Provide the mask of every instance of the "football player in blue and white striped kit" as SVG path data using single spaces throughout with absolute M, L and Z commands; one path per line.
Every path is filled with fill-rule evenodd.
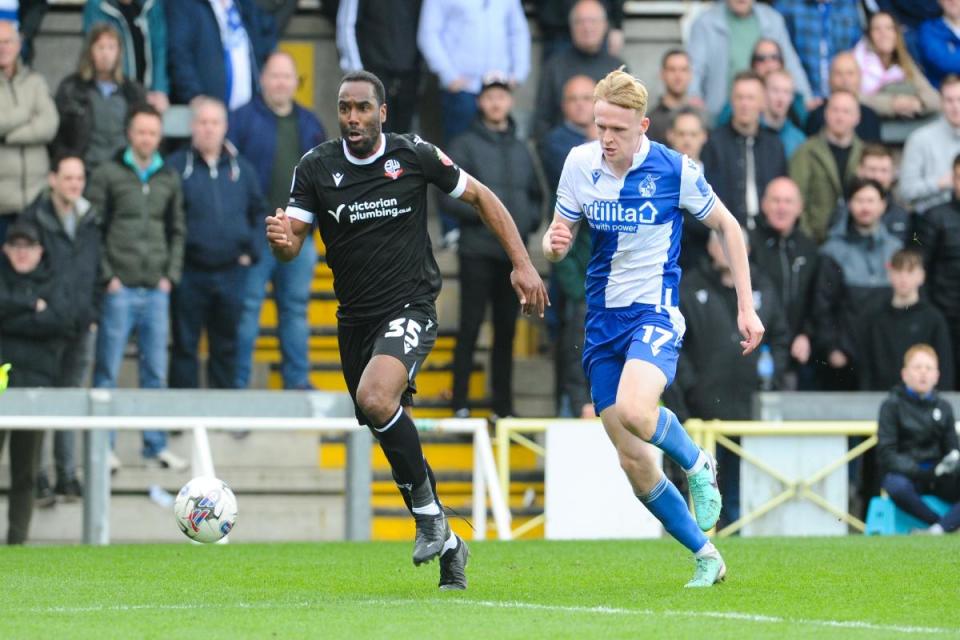
M 621 69 L 610 73 L 594 89 L 594 115 L 599 139 L 574 148 L 566 158 L 558 189 L 554 219 L 542 241 L 546 258 L 557 262 L 567 254 L 579 225 L 587 225 L 594 245 L 586 276 L 587 312 L 583 361 L 595 407 L 636 495 L 663 524 L 666 530 L 696 556 L 696 572 L 688 587 L 709 587 L 725 578 L 726 568 L 720 553 L 703 533 L 714 527 L 722 509 L 714 459 L 696 446 L 670 410 L 658 406 L 662 391 L 673 381 L 685 325 L 678 308 L 680 276 L 678 262 L 684 209 L 719 234 L 734 277 L 738 303 L 738 324 L 745 356 L 758 346 L 765 330 L 754 309 L 746 249 L 738 222 L 716 196 L 693 160 L 647 138 L 647 91 L 641 82 Z M 687 471 L 696 519 L 690 513 L 678 489 L 666 478 L 650 445 L 658 447 Z

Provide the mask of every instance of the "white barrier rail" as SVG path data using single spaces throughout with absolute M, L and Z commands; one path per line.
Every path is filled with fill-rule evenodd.
M 369 463 L 372 438 L 368 429 L 359 425 L 354 418 L 291 418 L 183 416 L 116 416 L 0 415 L 0 430 L 43 430 L 50 429 L 85 431 L 85 481 L 83 541 L 88 544 L 109 544 L 110 475 L 107 461 L 109 450 L 108 432 L 116 430 L 159 430 L 192 429 L 194 440 L 192 471 L 194 475 L 216 475 L 207 433 L 209 429 L 224 430 L 266 430 L 281 431 L 296 430 L 346 434 L 348 449 L 354 449 L 353 454 L 348 454 L 346 504 L 347 537 L 352 540 L 369 538 L 371 476 Z M 511 539 L 510 516 L 499 484 L 487 422 L 483 419 L 450 419 L 432 420 L 418 419 L 417 424 L 419 431 L 436 433 L 469 434 L 473 436 L 474 455 L 473 478 L 473 501 L 474 539 L 484 539 L 486 535 L 488 496 L 497 534 L 500 539 Z

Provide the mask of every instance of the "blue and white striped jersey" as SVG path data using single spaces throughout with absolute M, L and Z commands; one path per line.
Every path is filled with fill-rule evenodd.
M 593 251 L 587 270 L 586 291 L 588 307 L 592 309 L 617 309 L 639 304 L 673 307 L 679 304 L 679 286 L 681 271 L 677 261 L 680 250 L 683 208 L 703 221 L 711 212 L 718 199 L 696 163 L 687 157 L 645 137 L 630 169 L 622 179 L 615 176 L 602 160 L 602 148 L 595 140 L 572 149 L 565 161 L 557 193 L 557 213 L 573 222 L 585 221 L 592 235 Z

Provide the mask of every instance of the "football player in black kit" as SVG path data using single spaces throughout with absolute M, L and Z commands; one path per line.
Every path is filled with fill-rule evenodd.
M 466 589 L 467 544 L 450 530 L 437 496 L 435 478 L 424 457 L 416 427 L 404 407 L 411 405 L 416 371 L 435 343 L 437 332 L 435 303 L 442 281 L 427 231 L 427 187 L 429 183 L 477 208 L 482 219 L 496 235 L 513 263 L 511 279 L 525 313 L 542 315 L 548 296 L 509 213 L 489 189 L 458 168 L 441 150 L 415 135 L 382 133 L 387 114 L 383 84 L 374 74 L 363 71 L 347 74 L 340 83 L 338 99 L 339 127 L 343 138 L 322 143 L 304 156 L 296 167 L 288 207 L 266 218 L 268 240 L 277 259 L 290 260 L 298 254 L 303 240 L 316 224 L 324 243 L 338 301 L 338 342 L 344 377 L 355 406 L 358 420 L 372 430 L 392 468 L 393 476 L 417 524 L 413 560 L 416 566 L 440 556 L 440 589 Z

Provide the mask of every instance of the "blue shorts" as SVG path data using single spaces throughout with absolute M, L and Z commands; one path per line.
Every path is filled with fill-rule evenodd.
M 661 370 L 667 379 L 667 385 L 671 384 L 675 376 L 680 348 L 685 330 L 685 322 L 678 308 L 652 305 L 637 304 L 621 310 L 588 310 L 586 318 L 585 339 L 582 362 L 591 387 L 591 393 L 597 414 L 615 403 L 618 386 L 624 365 L 628 359 L 638 359 L 651 363 Z

